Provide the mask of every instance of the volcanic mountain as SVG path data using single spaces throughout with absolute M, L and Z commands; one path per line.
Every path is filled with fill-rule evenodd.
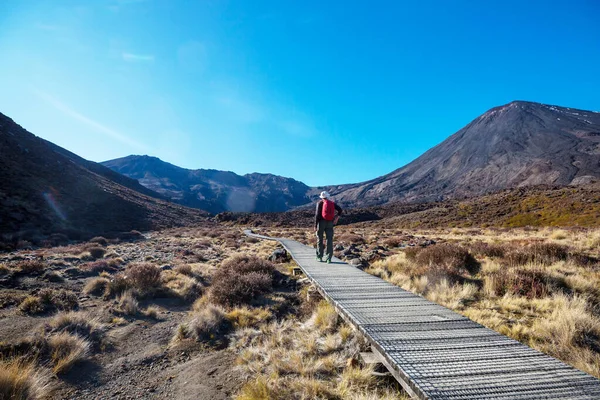
M 52 233 L 64 233 L 73 238 L 83 237 L 118 231 L 145 230 L 186 224 L 206 220 L 206 213 L 176 205 L 162 199 L 160 195 L 144 187 L 134 180 L 118 174 L 99 164 L 88 161 L 54 144 L 33 135 L 4 115 L 0 113 L 0 232 L 3 243 L 21 239 L 40 239 Z
M 191 170 L 182 168 L 163 161 L 155 157 L 131 155 L 131 156 L 103 162 L 103 165 L 130 178 L 137 179 L 142 185 L 155 191 L 174 201 L 186 206 L 199 208 L 214 213 L 226 211 L 280 212 L 305 204 L 311 201 L 307 194 L 310 188 L 304 184 L 293 179 L 269 174 L 254 173 L 241 176 L 231 172 L 206 169 Z
M 386 175 L 363 183 L 328 187 L 338 201 L 348 206 L 365 207 L 398 201 L 409 202 L 422 202 L 437 201 L 449 198 L 464 198 L 498 191 L 503 189 L 543 184 L 559 186 L 584 184 L 597 181 L 600 176 L 600 113 L 522 101 L 514 101 L 509 104 L 491 109 L 474 120 L 462 129 L 409 164 Z

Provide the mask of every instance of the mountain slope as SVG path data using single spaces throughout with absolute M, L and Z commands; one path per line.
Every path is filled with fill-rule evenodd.
M 337 200 L 347 205 L 364 207 L 398 201 L 436 201 L 448 198 L 461 198 L 480 195 L 507 188 L 542 184 L 553 185 L 575 185 L 596 181 L 600 175 L 600 113 L 528 102 L 516 101 L 506 105 L 491 109 L 459 131 L 409 164 L 384 176 L 360 184 L 336 186 L 327 188 L 335 195 Z
M 202 169 L 194 170 L 184 169 L 163 161 L 155 157 L 131 155 L 123 158 L 108 161 L 101 163 L 117 172 L 137 180 L 143 185 L 183 205 L 202 209 L 214 213 L 229 211 L 280 212 L 307 203 L 311 201 L 307 194 L 310 188 L 304 184 L 293 179 L 269 174 L 260 174 L 256 173 L 240 176 L 232 172 Z
M 115 173 L 107 168 L 84 159 L 62 148 L 29 133 L 9 118 L 0 113 L 0 233 L 4 242 L 22 238 L 33 239 L 57 232 L 67 233 L 72 238 L 94 235 L 114 231 L 144 230 L 204 221 L 206 213 L 172 204 L 160 199 L 159 195 L 143 187 L 136 181 Z

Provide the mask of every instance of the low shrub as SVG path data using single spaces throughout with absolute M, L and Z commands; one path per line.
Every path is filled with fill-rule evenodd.
M 494 283 L 493 287 L 496 296 L 501 296 L 508 294 L 525 297 L 529 299 L 538 298 L 543 298 L 556 293 L 567 293 L 571 291 L 564 279 L 558 276 L 554 276 L 540 269 L 530 269 L 515 268 L 511 269 L 501 269 L 485 279 L 492 279 Z
M 535 263 L 545 265 L 550 265 L 556 262 L 567 260 L 569 257 L 569 248 L 564 245 L 553 243 L 535 243 L 525 247 L 514 249 L 506 253 L 503 261 L 510 266 L 518 266 L 525 265 L 529 263 Z
M 110 283 L 110 280 L 104 277 L 98 277 L 94 278 L 91 278 L 86 284 L 83 289 L 83 293 L 90 295 L 99 296 L 105 293 L 107 288 Z
M 221 265 L 220 271 L 221 270 L 235 271 L 241 274 L 252 272 L 256 272 L 273 275 L 275 268 L 271 262 L 252 255 L 238 255 L 225 260 Z
M 41 289 L 36 296 L 29 296 L 24 299 L 19 306 L 20 311 L 30 315 L 40 314 L 48 311 L 57 310 L 68 311 L 76 309 L 78 306 L 78 298 L 74 293 L 63 289 L 59 290 L 45 289 Z
M 404 243 L 403 242 L 402 238 L 398 237 L 390 237 L 383 240 L 383 245 L 390 248 L 395 248 L 400 246 Z
M 51 333 L 56 333 L 65 332 L 85 338 L 96 344 L 99 343 L 104 335 L 104 327 L 97 318 L 86 312 L 63 312 L 53 317 L 47 324 L 46 329 Z
M 231 330 L 231 324 L 227 318 L 223 308 L 209 304 L 201 310 L 193 312 L 189 321 L 178 326 L 174 339 L 176 341 L 188 338 L 204 342 L 218 342 L 226 334 Z
M 106 287 L 104 294 L 104 297 L 109 298 L 115 297 L 119 295 L 127 290 L 131 288 L 130 283 L 125 274 L 121 273 L 113 276 Z
M 17 264 L 17 268 L 23 273 L 28 274 L 39 274 L 47 267 L 46 263 L 40 260 L 24 260 Z
M 100 247 L 91 247 L 87 249 L 92 258 L 96 259 L 101 258 L 105 255 L 106 251 L 104 248 Z
M 356 234 L 346 233 L 347 234 L 342 234 L 338 235 L 337 240 L 344 243 L 349 244 L 365 244 L 365 239 L 361 236 Z
M 77 295 L 73 292 L 62 289 L 57 291 L 52 291 L 50 303 L 57 309 L 63 311 L 70 311 L 76 309 L 78 306 L 78 299 Z
M 506 252 L 506 247 L 501 245 L 486 243 L 487 242 L 476 241 L 468 245 L 470 251 L 477 256 L 483 257 L 500 258 L 505 256 Z
M 159 288 L 161 284 L 161 270 L 153 264 L 149 263 L 132 263 L 127 268 L 125 272 L 127 280 L 132 287 L 144 292 L 152 291 Z
M 477 261 L 469 251 L 463 247 L 447 243 L 427 247 L 418 252 L 415 257 L 415 262 L 420 266 L 449 273 L 452 275 L 467 273 L 473 275 L 477 274 L 481 268 L 481 264 Z
M 408 261 L 415 261 L 418 253 L 422 250 L 422 248 L 414 247 L 407 247 L 404 251 L 405 256 Z
M 101 236 L 97 237 L 95 237 L 89 240 L 90 243 L 94 243 L 102 246 L 105 247 L 108 245 L 108 240 L 105 238 Z
M 272 276 L 259 272 L 251 272 L 242 274 L 220 270 L 215 274 L 209 293 L 210 299 L 216 304 L 227 306 L 232 306 L 248 304 L 259 296 L 272 291 Z
M 114 262 L 109 262 L 105 260 L 99 260 L 94 262 L 86 263 L 79 268 L 85 273 L 91 275 L 98 275 L 102 272 L 106 272 L 113 273 L 119 270 L 114 264 L 117 264 Z

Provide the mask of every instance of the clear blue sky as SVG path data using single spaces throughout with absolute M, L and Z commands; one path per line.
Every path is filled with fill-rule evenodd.
M 214 168 L 238 173 L 267 172 L 293 177 L 310 185 L 349 183 L 371 179 L 403 166 L 492 107 L 520 99 L 600 111 L 600 2 L 596 1 L 344 1 L 307 1 L 45 0 L 1 0 L 0 5 L 0 110 L 33 133 L 91 160 L 101 161 L 133 154 L 149 154 L 186 168 Z

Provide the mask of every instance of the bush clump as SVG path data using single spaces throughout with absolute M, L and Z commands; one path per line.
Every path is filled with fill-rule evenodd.
M 112 260 L 108 261 L 104 260 L 100 260 L 88 263 L 87 263 L 80 267 L 83 272 L 90 275 L 98 275 L 102 272 L 106 272 L 113 273 L 118 271 L 117 263 Z
M 105 255 L 106 251 L 104 248 L 95 246 L 87 249 L 92 258 L 96 259 L 101 258 Z
M 179 325 L 173 339 L 175 342 L 185 339 L 193 339 L 197 341 L 208 342 L 217 342 L 232 329 L 232 323 L 228 320 L 224 308 L 210 304 L 205 307 L 192 313 L 191 319 L 187 322 Z
M 89 240 L 90 243 L 94 243 L 102 246 L 105 247 L 108 245 L 108 240 L 105 238 L 101 236 L 97 237 L 95 237 Z
M 452 279 L 458 279 L 465 274 L 475 275 L 479 272 L 481 265 L 468 250 L 463 247 L 452 244 L 437 244 L 439 245 L 430 246 L 417 252 L 414 259 L 415 263 L 424 270 L 422 274 L 431 277 L 439 276 L 441 278 L 446 276 Z
M 481 257 L 500 258 L 504 257 L 506 253 L 506 247 L 501 245 L 487 243 L 480 241 L 469 244 L 469 248 L 472 253 L 476 255 Z
M 26 260 L 19 263 L 17 267 L 22 273 L 29 274 L 38 274 L 42 272 L 47 266 L 42 260 Z
M 529 299 L 539 298 L 543 298 L 556 293 L 567 293 L 570 291 L 567 284 L 563 278 L 552 275 L 540 269 L 529 269 L 515 268 L 510 270 L 502 269 L 495 273 L 493 277 L 494 281 L 494 291 L 496 295 L 501 296 L 509 294 L 525 297 Z
M 529 263 L 535 263 L 545 265 L 550 265 L 556 262 L 567 260 L 569 257 L 569 248 L 564 245 L 553 243 L 535 243 L 533 244 L 519 249 L 515 249 L 507 253 L 504 258 L 506 263 L 511 266 L 518 266 L 525 265 Z
M 161 271 L 156 265 L 149 263 L 132 263 L 127 268 L 125 272 L 127 280 L 132 287 L 141 291 L 142 292 L 146 292 L 158 289 L 161 285 Z
M 78 299 L 75 293 L 62 289 L 61 290 L 41 289 L 36 296 L 28 296 L 23 300 L 19 306 L 20 311 L 26 314 L 32 315 L 39 314 L 55 310 L 69 311 L 78 308 Z
M 214 303 L 226 306 L 232 306 L 248 304 L 259 296 L 271 291 L 275 269 L 272 263 L 254 256 L 244 256 L 236 256 L 225 261 L 214 275 L 211 287 L 209 293 L 210 298 Z

